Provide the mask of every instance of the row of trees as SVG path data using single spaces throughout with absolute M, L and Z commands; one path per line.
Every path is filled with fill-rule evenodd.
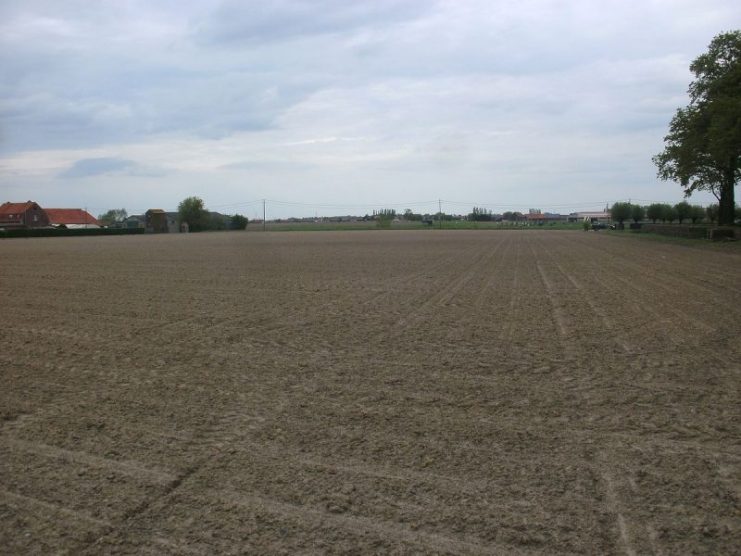
M 438 212 L 433 214 L 427 213 L 415 213 L 410 209 L 406 209 L 402 215 L 403 219 L 409 221 L 440 221 L 438 220 L 449 221 L 453 220 L 456 218 L 454 215 L 445 213 Z
M 188 223 L 189 231 L 194 232 L 213 230 L 222 230 L 227 229 L 244 230 L 248 223 L 247 217 L 237 214 L 225 217 L 221 215 L 209 212 L 205 207 L 202 199 L 198 197 L 193 196 L 185 198 L 178 206 L 178 223 Z
M 468 215 L 468 219 L 472 221 L 489 221 L 493 220 L 493 216 L 492 211 L 485 208 L 477 207 L 473 207 L 472 212 Z
M 647 218 L 654 223 L 661 221 L 665 223 L 677 221 L 681 224 L 685 221 L 690 221 L 694 224 L 705 219 L 711 222 L 718 221 L 720 212 L 718 204 L 711 205 L 706 208 L 698 205 L 690 205 L 686 200 L 673 205 L 662 203 L 655 203 L 646 207 L 626 202 L 616 202 L 611 208 L 611 218 L 622 225 L 627 220 L 632 220 L 637 223 Z M 737 217 L 741 217 L 741 210 L 737 206 L 735 210 Z

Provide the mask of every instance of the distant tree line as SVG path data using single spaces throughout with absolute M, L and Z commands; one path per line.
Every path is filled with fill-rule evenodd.
M 612 220 L 616 221 L 622 225 L 627 220 L 632 220 L 637 223 L 647 218 L 653 222 L 672 223 L 676 221 L 680 224 L 687 222 L 694 224 L 704 220 L 715 223 L 719 217 L 719 204 L 714 204 L 704 208 L 698 205 L 690 205 L 686 200 L 673 205 L 662 203 L 653 203 L 646 207 L 626 202 L 617 202 L 612 205 L 610 212 Z M 741 208 L 735 207 L 736 218 L 741 218 Z
M 446 221 L 451 221 L 456 219 L 456 216 L 450 214 L 438 212 L 433 214 L 429 213 L 415 213 L 410 209 L 405 209 L 405 210 L 402 216 L 404 220 L 411 221 L 437 221 L 441 220 Z

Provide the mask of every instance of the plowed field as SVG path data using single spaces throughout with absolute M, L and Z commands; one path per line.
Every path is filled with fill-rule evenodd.
M 735 248 L 700 249 L 589 232 L 439 231 L 412 232 L 242 233 L 7 240 L 0 243 L 0 552 L 93 554 L 348 553 L 536 554 L 732 554 L 741 546 L 741 253 Z

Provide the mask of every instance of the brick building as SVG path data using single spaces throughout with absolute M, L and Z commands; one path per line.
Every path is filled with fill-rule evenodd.
M 7 202 L 0 205 L 0 229 L 36 228 L 49 226 L 49 219 L 47 213 L 36 203 L 32 201 L 28 201 L 23 203 L 15 203 Z

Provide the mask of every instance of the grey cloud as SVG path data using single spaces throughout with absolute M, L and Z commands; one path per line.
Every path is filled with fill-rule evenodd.
M 228 1 L 223 4 L 202 22 L 194 27 L 194 35 L 197 41 L 208 43 L 247 43 L 280 41 L 292 38 L 340 32 L 376 25 L 385 25 L 417 18 L 428 10 L 435 3 L 427 1 L 376 0 L 359 2 L 343 0 L 280 0 L 269 2 L 254 0 L 247 2 Z
M 20 83 L 4 96 L 0 110 L 2 146 L 7 151 L 41 148 L 73 148 L 135 141 L 143 137 L 176 133 L 211 139 L 223 138 L 237 132 L 262 131 L 274 127 L 276 118 L 286 109 L 310 94 L 317 85 L 302 82 L 299 76 L 284 78 L 248 72 L 196 73 L 181 71 L 161 72 L 169 77 L 157 76 L 156 66 L 118 74 L 111 69 L 101 72 L 94 83 L 85 84 L 72 73 L 47 74 L 43 90 Z M 70 80 L 77 83 L 75 91 L 63 84 Z
M 134 161 L 121 158 L 111 157 L 101 157 L 99 158 L 91 158 L 78 160 L 67 169 L 58 174 L 60 178 L 84 178 L 110 174 L 134 176 L 147 177 L 154 177 L 166 174 L 163 170 L 142 166 Z
M 316 167 L 317 166 L 306 162 L 284 160 L 256 160 L 252 161 L 245 161 L 233 163 L 221 166 L 220 169 L 235 171 L 272 171 L 305 171 Z

